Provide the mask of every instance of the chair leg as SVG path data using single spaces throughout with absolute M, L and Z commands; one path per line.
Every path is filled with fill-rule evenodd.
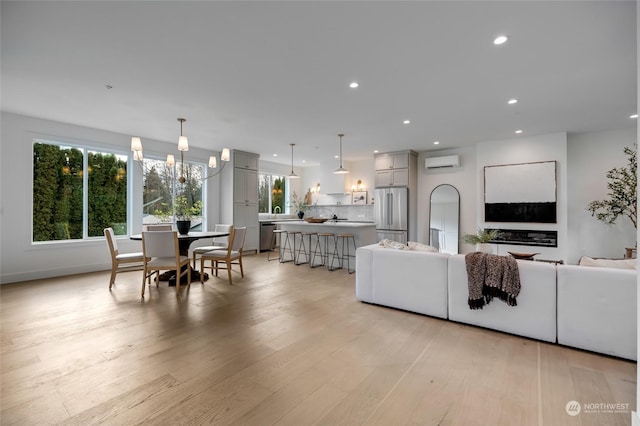
M 110 291 L 115 281 L 116 271 L 117 270 L 112 267 L 111 275 L 110 278 L 109 289 Z
M 226 263 L 228 274 L 229 284 L 232 285 L 232 276 L 231 265 L 231 261 L 226 261 Z
M 203 257 L 201 257 L 200 262 L 200 280 L 201 284 L 204 284 L 204 269 L 205 271 L 204 263 L 205 261 Z
M 146 267 L 144 270 L 143 268 L 142 284 L 141 293 L 141 297 L 144 298 L 145 289 L 146 285 L 147 272 Z
M 240 267 L 241 277 L 244 278 L 243 265 L 242 260 L 242 256 L 240 256 L 239 259 L 239 263 Z

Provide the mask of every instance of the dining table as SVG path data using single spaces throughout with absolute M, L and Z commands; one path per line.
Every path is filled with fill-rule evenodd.
M 178 237 L 179 251 L 181 256 L 188 256 L 188 251 L 191 244 L 196 240 L 208 238 L 218 238 L 230 236 L 230 231 L 190 231 L 188 234 L 182 234 L 178 233 Z M 169 281 L 169 286 L 175 286 L 176 275 L 175 271 L 169 271 L 160 275 L 160 281 Z M 200 272 L 189 265 L 191 269 L 191 280 L 196 281 L 200 280 Z M 142 240 L 142 234 L 135 234 L 130 235 L 130 239 L 140 241 Z M 206 273 L 204 279 L 208 279 L 208 275 Z M 182 278 L 186 281 L 186 274 Z

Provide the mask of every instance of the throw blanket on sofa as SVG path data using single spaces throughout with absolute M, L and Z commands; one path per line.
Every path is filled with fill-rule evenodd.
M 510 256 L 502 256 L 478 252 L 465 254 L 466 270 L 467 270 L 469 294 L 468 302 L 470 309 L 480 309 L 491 301 L 496 296 L 511 306 L 517 306 L 517 297 L 520 291 L 520 281 L 518 268 L 516 260 Z

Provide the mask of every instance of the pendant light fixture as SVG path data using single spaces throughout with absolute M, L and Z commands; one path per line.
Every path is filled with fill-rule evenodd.
M 345 174 L 349 173 L 349 171 L 343 167 L 342 158 L 342 139 L 344 135 L 345 134 L 338 134 L 339 140 L 340 140 L 339 144 L 340 146 L 339 159 L 340 161 L 339 168 L 332 173 L 336 174 Z
M 181 159 L 181 172 L 180 170 L 181 175 L 178 181 L 182 184 L 186 183 L 186 179 L 184 176 L 184 152 L 189 150 L 188 142 L 188 138 L 185 136 L 183 136 L 183 124 L 187 119 L 181 118 L 176 119 L 180 122 L 180 135 L 178 139 L 178 150 L 180 151 Z M 169 162 L 169 159 L 166 160 Z
M 295 174 L 293 167 L 293 151 L 295 144 L 293 143 L 290 144 L 291 148 L 291 172 L 287 177 L 291 179 L 291 178 L 295 179 L 299 178 L 299 176 Z
M 189 151 L 188 138 L 183 135 L 183 123 L 187 121 L 184 117 L 176 119 L 180 122 L 180 135 L 178 139 L 178 149 L 180 152 L 180 165 L 181 169 L 180 172 L 181 176 L 177 180 L 182 184 L 186 183 L 186 178 L 184 176 L 184 152 Z M 144 161 L 143 155 L 142 142 L 140 137 L 131 137 L 131 149 L 135 161 L 140 162 Z M 203 181 L 211 178 L 221 173 L 225 166 L 230 160 L 230 148 L 223 148 L 220 157 L 222 164 L 221 168 L 214 173 L 210 173 L 207 177 L 202 179 Z M 214 169 L 218 168 L 216 155 L 213 155 L 209 157 L 208 167 Z M 173 154 L 168 154 L 165 162 L 167 166 L 172 167 L 175 165 L 175 158 Z

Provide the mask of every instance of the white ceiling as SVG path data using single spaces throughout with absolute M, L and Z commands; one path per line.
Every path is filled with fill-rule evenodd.
M 192 146 L 218 150 L 225 146 L 259 153 L 266 160 L 291 164 L 290 143 L 295 143 L 295 165 L 316 164 L 338 153 L 338 133 L 344 133 L 344 161 L 371 158 L 374 149 L 386 151 L 410 148 L 419 151 L 465 146 L 481 141 L 513 138 L 515 129 L 525 130 L 522 136 L 559 132 L 588 132 L 636 126 L 629 116 L 637 111 L 636 1 L 594 2 L 559 1 L 337 2 L 158 2 L 152 1 L 130 2 L 19 2 L 1 1 L 1 110 L 143 137 L 174 142 L 179 134 L 178 117 L 185 117 L 184 133 Z M 510 40 L 501 47 L 491 43 L 497 34 L 509 34 Z M 521 101 L 514 106 L 506 104 L 513 96 Z M 354 80 L 360 83 L 358 90 L 347 87 Z

